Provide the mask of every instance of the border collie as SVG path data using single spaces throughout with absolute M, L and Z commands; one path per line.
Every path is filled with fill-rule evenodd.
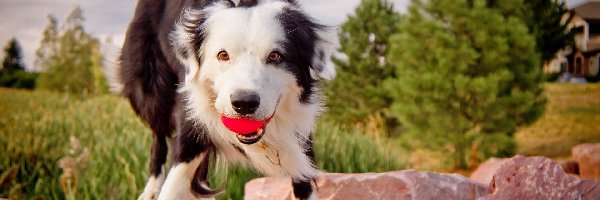
M 296 197 L 302 199 L 314 199 L 316 195 L 310 182 L 319 174 L 315 164 L 311 136 L 316 119 L 323 109 L 322 98 L 318 84 L 321 79 L 332 79 L 336 73 L 328 58 L 335 49 L 338 34 L 333 28 L 320 25 L 302 11 L 295 0 L 240 0 L 235 2 L 228 0 L 139 0 L 134 17 L 129 26 L 118 67 L 108 73 L 113 90 L 129 99 L 131 105 L 140 118 L 148 124 L 153 133 L 149 179 L 140 199 L 189 199 L 214 197 L 219 192 L 209 187 L 207 181 L 211 162 L 222 161 L 250 166 L 268 176 L 288 176 L 292 178 L 293 192 Z M 168 151 L 167 138 L 172 138 L 172 166 L 167 176 L 164 169 Z

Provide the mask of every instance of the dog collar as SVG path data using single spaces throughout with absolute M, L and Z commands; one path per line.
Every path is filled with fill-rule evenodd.
M 281 163 L 279 151 L 276 149 L 274 150 L 271 148 L 270 147 L 266 141 L 262 141 L 259 143 L 259 147 L 264 151 L 265 151 L 265 156 L 272 164 L 276 165 L 281 166 Z M 274 161 L 275 159 L 271 157 L 275 157 L 277 162 Z M 271 155 L 272 153 L 272 156 L 268 156 Z

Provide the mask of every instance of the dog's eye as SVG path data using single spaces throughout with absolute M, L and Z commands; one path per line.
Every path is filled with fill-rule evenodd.
M 281 53 L 277 52 L 278 51 L 274 51 L 270 53 L 267 59 L 267 62 L 270 63 L 280 63 L 282 59 L 282 57 Z
M 217 59 L 220 61 L 229 61 L 230 59 L 229 54 L 225 51 L 220 51 L 217 56 Z

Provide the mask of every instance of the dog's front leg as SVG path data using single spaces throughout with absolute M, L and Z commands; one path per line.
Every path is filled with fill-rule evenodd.
M 293 191 L 294 195 L 297 199 L 306 200 L 315 200 L 317 199 L 317 195 L 312 186 L 310 182 L 311 181 L 298 181 L 292 180 Z
M 181 200 L 196 199 L 200 196 L 211 196 L 211 191 L 207 189 L 206 182 L 207 177 L 210 153 L 212 149 L 209 141 L 205 138 L 206 130 L 200 130 L 191 123 L 187 123 L 182 126 L 176 140 L 173 157 L 173 166 L 168 174 L 159 196 L 158 200 Z
M 196 170 L 202 162 L 206 162 L 207 156 L 207 152 L 203 152 L 198 155 L 190 162 L 181 162 L 174 165 L 168 175 L 164 185 L 160 193 L 159 200 L 183 200 L 196 199 L 192 192 L 192 184 Z
M 296 179 L 292 179 L 293 192 L 294 196 L 298 199 L 305 200 L 316 200 L 317 198 L 317 194 L 312 185 L 311 186 L 311 181 L 314 181 L 314 176 L 312 179 L 308 180 Z M 309 136 L 309 140 L 304 144 L 304 149 L 306 149 L 305 155 L 309 158 L 310 162 L 314 165 L 316 165 L 315 154 L 313 148 L 312 136 Z

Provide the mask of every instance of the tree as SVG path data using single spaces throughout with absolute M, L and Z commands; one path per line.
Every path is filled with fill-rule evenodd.
M 543 111 L 545 100 L 541 94 L 542 90 L 541 86 L 542 78 L 539 66 L 539 57 L 535 49 L 535 40 L 520 18 L 513 16 L 504 16 L 498 9 L 490 8 L 486 0 L 429 0 L 425 1 L 413 0 L 408 14 L 399 25 L 401 32 L 392 36 L 389 57 L 391 62 L 395 64 L 395 78 L 389 78 L 384 85 L 393 98 L 392 112 L 407 130 L 402 136 L 405 145 L 410 148 L 426 148 L 450 154 L 454 168 L 468 168 L 466 157 L 472 149 L 476 150 L 475 154 L 481 159 L 491 156 L 506 156 L 513 153 L 515 145 L 511 137 L 518 126 L 530 123 L 537 119 Z
M 556 58 L 557 53 L 567 47 L 575 47 L 575 36 L 583 32 L 583 27 L 571 27 L 571 23 L 575 16 L 566 6 L 564 1 L 550 0 L 511 0 L 511 3 L 507 3 L 506 0 L 501 1 L 497 0 L 489 0 L 491 7 L 498 8 L 506 15 L 512 15 L 520 17 L 526 24 L 529 28 L 529 32 L 534 35 L 536 43 L 536 48 L 541 57 L 542 62 L 545 64 Z M 515 5 L 522 5 L 520 6 L 513 6 Z
M 328 98 L 329 115 L 335 121 L 363 124 L 368 123 L 368 118 L 389 118 L 387 109 L 391 103 L 391 99 L 381 87 L 381 83 L 385 78 L 393 75 L 393 69 L 385 57 L 389 49 L 389 36 L 397 30 L 395 24 L 399 22 L 400 16 L 393 8 L 392 4 L 385 0 L 362 0 L 360 4 L 355 11 L 355 15 L 349 16 L 347 21 L 342 26 L 342 31 L 340 41 L 341 45 L 340 52 L 345 54 L 348 58 L 332 58 L 338 69 L 338 76 L 326 87 L 326 94 Z
M 65 23 L 59 31 L 57 21 L 53 16 L 49 16 L 49 24 L 45 30 L 41 45 L 37 52 L 37 61 L 39 68 L 46 70 L 41 76 L 39 82 L 40 88 L 48 90 L 72 93 L 75 94 L 99 94 L 107 92 L 106 82 L 101 72 L 102 66 L 102 57 L 100 51 L 100 44 L 98 40 L 84 30 L 83 25 L 84 18 L 81 8 L 77 7 L 67 16 Z
M 2 70 L 11 71 L 21 70 L 25 70 L 25 66 L 22 62 L 22 51 L 18 41 L 14 38 L 9 41 L 8 46 L 4 49 L 5 53 L 5 57 L 2 63 Z
M 52 59 L 51 57 L 56 55 L 59 50 L 59 38 L 58 21 L 55 16 L 51 15 L 47 16 L 49 22 L 47 26 L 46 26 L 42 35 L 42 40 L 40 46 L 36 51 L 36 55 L 35 66 L 36 70 L 41 71 L 48 70 L 52 65 L 56 65 L 55 63 L 51 63 Z
M 0 69 L 0 86 L 4 87 L 25 88 L 31 88 L 35 87 L 35 80 L 37 76 L 36 74 L 25 71 L 25 66 L 22 60 L 22 51 L 20 46 L 17 40 L 14 38 L 12 38 L 4 49 L 5 56 Z

